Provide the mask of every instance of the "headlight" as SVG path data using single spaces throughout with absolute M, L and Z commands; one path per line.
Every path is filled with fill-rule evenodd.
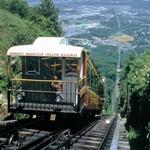
M 56 102 L 61 102 L 62 100 L 61 96 L 57 95 L 59 96 L 56 96 Z
M 18 93 L 16 96 L 18 101 L 20 101 L 22 98 L 23 97 L 21 93 Z
M 25 96 L 25 92 L 21 92 L 22 96 L 24 97 Z

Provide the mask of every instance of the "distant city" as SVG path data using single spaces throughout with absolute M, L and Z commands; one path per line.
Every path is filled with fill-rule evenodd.
M 119 44 L 120 46 L 120 42 L 113 40 L 113 37 L 124 35 L 128 35 L 134 38 L 133 42 L 128 42 L 125 44 L 127 49 L 131 49 L 136 47 L 144 48 L 150 45 L 150 34 L 149 30 L 150 26 L 150 10 L 149 8 L 150 4 L 150 0 L 116 0 L 114 1 L 110 0 L 104 1 L 106 0 L 75 0 L 77 1 L 71 0 L 55 0 L 54 2 L 60 11 L 60 16 L 59 18 L 65 32 L 65 36 L 70 37 L 78 37 L 87 38 L 93 42 L 93 48 L 98 44 L 111 45 L 115 46 Z M 29 3 L 32 5 L 38 4 L 39 0 L 29 0 Z

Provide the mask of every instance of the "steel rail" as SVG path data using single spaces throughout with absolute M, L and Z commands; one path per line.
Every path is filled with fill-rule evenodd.
M 71 146 L 75 143 L 77 143 L 78 140 L 89 131 L 98 123 L 103 123 L 106 118 L 103 118 L 103 119 L 96 121 L 93 122 L 89 124 L 89 125 L 85 127 L 74 135 L 72 136 L 68 139 L 64 141 L 64 142 L 57 146 L 59 147 L 55 148 L 53 149 L 55 150 L 59 150 L 64 147 L 68 149 L 72 147 Z M 102 150 L 103 149 L 105 145 L 109 134 L 111 129 L 112 129 L 112 127 L 116 118 L 116 115 L 111 121 L 110 125 L 107 127 L 107 130 L 102 141 L 98 147 L 98 150 Z
M 117 118 L 117 115 L 115 115 L 115 116 L 111 122 L 108 128 L 108 130 L 107 130 L 105 135 L 98 149 L 99 150 L 104 150 L 104 147 L 107 141 L 108 135 L 109 137 L 110 130 L 111 130 L 114 123 Z
M 50 142 L 52 139 L 52 133 L 46 133 L 48 134 L 43 134 L 43 136 L 41 136 L 38 138 L 34 140 L 28 142 L 24 145 L 20 147 L 19 146 L 19 150 L 23 150 L 32 149 L 32 150 L 37 148 L 39 147 L 35 145 L 43 146 L 42 145 L 42 144 L 46 144 L 42 142 L 46 139 L 45 143 L 46 142 Z M 37 137 L 39 133 L 40 134 L 39 132 L 37 135 Z
M 70 138 L 66 140 L 62 143 L 59 145 L 58 146 L 58 147 L 54 149 L 57 150 L 58 150 L 65 146 L 65 147 L 69 148 L 76 142 L 87 132 L 99 122 L 103 122 L 105 118 L 105 117 L 100 120 L 97 120 L 91 123 L 85 127 L 75 134 L 70 137 Z M 73 141 L 72 141 L 74 137 L 75 138 L 77 139 Z
M 13 126 L 7 126 L 4 128 L 0 130 L 0 137 L 5 136 L 8 134 L 10 134 L 20 129 L 30 125 L 38 123 L 38 122 L 42 120 L 35 120 L 31 119 L 33 120 L 28 119 L 26 120 L 21 120 L 13 124 L 11 125 Z
M 67 132 L 71 132 L 70 131 L 69 129 L 66 129 L 64 130 L 52 132 L 48 137 L 43 138 L 41 142 L 40 143 L 36 143 L 38 144 L 36 145 L 35 146 L 33 142 L 33 147 L 30 147 L 30 149 L 35 150 L 43 148 L 47 148 L 49 144 L 50 145 L 52 143 L 56 142 L 54 141 L 56 140 L 61 136 Z M 25 149 L 27 148 L 29 147 L 25 147 Z M 21 150 L 23 150 L 22 148 Z

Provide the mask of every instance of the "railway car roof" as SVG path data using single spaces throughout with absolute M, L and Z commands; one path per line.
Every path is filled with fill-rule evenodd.
M 69 45 L 67 39 L 62 37 L 40 37 L 36 39 L 33 44 L 29 45 L 26 45 L 14 46 L 9 49 L 8 48 L 7 55 L 12 56 L 35 56 L 52 57 L 77 57 L 77 58 L 81 57 L 82 52 L 86 50 L 82 47 L 74 46 Z

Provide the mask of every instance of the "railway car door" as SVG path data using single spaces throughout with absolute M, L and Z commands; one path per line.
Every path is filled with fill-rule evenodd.
M 77 105 L 78 88 L 77 81 L 79 74 L 77 68 L 79 63 L 79 59 L 75 58 L 66 58 L 64 59 L 63 68 L 64 68 L 63 79 L 64 83 L 63 84 L 63 92 L 64 98 L 66 103 L 69 103 Z

